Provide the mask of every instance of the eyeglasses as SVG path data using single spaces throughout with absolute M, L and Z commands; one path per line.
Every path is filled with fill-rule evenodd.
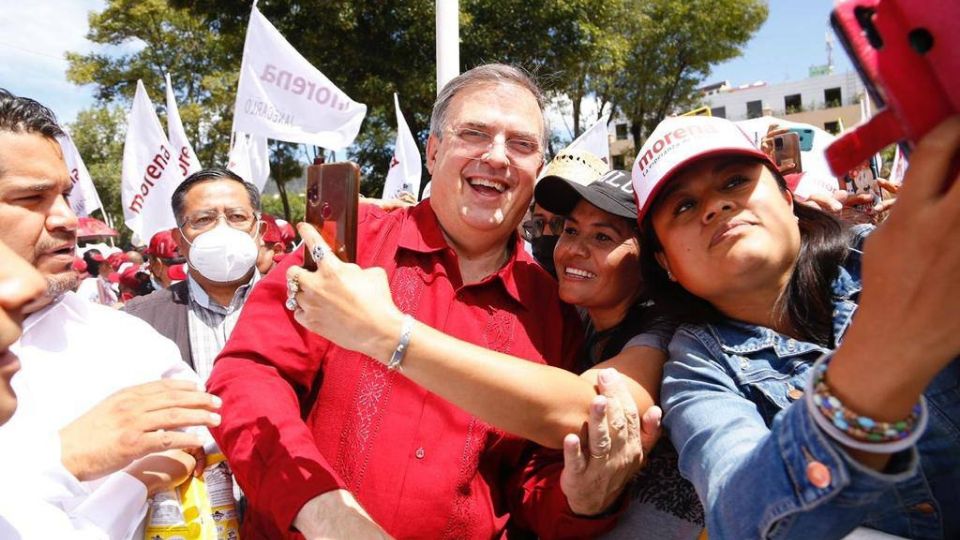
M 555 216 L 548 219 L 541 217 L 535 217 L 522 223 L 521 228 L 521 233 L 524 239 L 529 242 L 541 237 L 547 228 L 555 236 L 559 236 L 563 231 L 563 227 L 565 218 L 561 216 Z
M 200 233 L 205 232 L 214 228 L 221 217 L 223 217 L 226 224 L 235 229 L 241 230 L 246 232 L 250 231 L 254 223 L 258 221 L 260 216 L 257 212 L 251 213 L 241 209 L 229 209 L 223 212 L 213 211 L 202 211 L 187 217 L 184 221 L 182 227 L 190 229 L 193 233 Z
M 492 150 L 495 144 L 503 144 L 505 154 L 515 166 L 528 166 L 537 167 L 542 163 L 543 157 L 539 141 L 526 137 L 512 137 L 508 139 L 500 134 L 495 134 L 480 128 L 472 127 L 447 128 L 447 131 L 453 135 L 453 139 L 457 146 L 472 157 L 480 157 Z

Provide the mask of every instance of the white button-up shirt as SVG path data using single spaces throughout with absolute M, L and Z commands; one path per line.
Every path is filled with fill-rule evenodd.
M 67 293 L 62 299 L 25 319 L 23 337 L 10 349 L 20 358 L 21 369 L 13 378 L 12 385 L 18 397 L 18 408 L 9 422 L 0 429 L 0 537 L 41 538 L 134 538 L 146 512 L 146 489 L 142 483 L 124 472 L 116 472 L 96 481 L 80 482 L 61 465 L 59 430 L 112 394 L 124 388 L 166 378 L 197 380 L 196 374 L 181 360 L 177 347 L 140 319 L 107 307 L 85 301 L 73 293 Z M 54 532 L 51 528 L 63 527 L 63 532 Z

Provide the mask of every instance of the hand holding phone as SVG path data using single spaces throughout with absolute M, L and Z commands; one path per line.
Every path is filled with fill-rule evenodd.
M 800 150 L 800 139 L 797 133 L 789 132 L 774 135 L 769 140 L 769 146 L 772 152 L 771 157 L 778 167 L 781 174 L 790 174 L 802 172 L 802 166 Z
M 800 151 L 804 152 L 808 152 L 812 150 L 815 133 L 812 128 L 799 128 L 795 127 L 793 128 L 789 128 L 789 132 L 796 133 L 799 137 L 799 141 Z
M 356 262 L 357 214 L 360 178 L 358 165 L 351 162 L 308 165 L 305 221 L 315 227 L 336 256 L 346 262 Z M 304 260 L 304 267 L 310 270 L 316 270 L 316 264 L 309 251 L 305 249 Z
M 842 135 L 827 148 L 826 156 L 835 174 L 840 175 L 890 144 L 899 141 L 906 156 L 919 139 L 948 117 L 960 111 L 960 55 L 956 54 L 960 33 L 956 32 L 956 24 L 960 17 L 960 3 L 955 0 L 838 0 L 831 17 L 831 23 L 841 43 L 853 62 L 879 111 L 871 119 Z M 952 163 L 953 176 L 960 167 L 960 159 Z

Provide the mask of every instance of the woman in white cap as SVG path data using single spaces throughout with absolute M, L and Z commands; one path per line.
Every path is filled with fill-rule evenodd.
M 640 150 L 632 172 L 638 200 L 644 279 L 658 304 L 669 308 L 681 322 L 672 341 L 662 389 L 665 426 L 680 455 L 680 472 L 696 486 L 707 515 L 707 530 L 711 538 L 839 538 L 857 529 L 859 534 L 874 534 L 871 529 L 912 538 L 960 538 L 960 331 L 960 183 L 950 178 L 951 162 L 960 147 L 960 119 L 955 118 L 938 127 L 916 147 L 897 207 L 884 225 L 844 229 L 834 217 L 796 203 L 775 166 L 733 123 L 717 118 L 687 117 L 663 120 Z

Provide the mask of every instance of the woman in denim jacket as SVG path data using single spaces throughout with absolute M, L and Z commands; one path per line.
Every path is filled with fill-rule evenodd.
M 642 233 L 644 279 L 659 305 L 674 308 L 683 323 L 672 340 L 662 391 L 666 427 L 680 455 L 681 474 L 693 482 L 706 510 L 710 538 L 839 538 L 857 529 L 863 535 L 873 529 L 911 538 L 960 538 L 960 362 L 960 185 L 948 178 L 951 160 L 960 147 L 960 118 L 944 122 L 916 147 L 896 210 L 875 232 L 864 226 L 845 233 L 836 218 L 794 202 L 774 164 L 729 121 L 703 117 L 682 117 L 662 121 L 641 150 L 633 169 Z M 866 252 L 860 251 L 869 233 Z

